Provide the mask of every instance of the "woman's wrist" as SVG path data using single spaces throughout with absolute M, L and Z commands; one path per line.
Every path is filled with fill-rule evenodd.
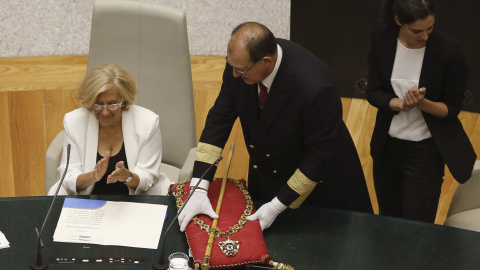
M 389 103 L 389 106 L 391 110 L 396 111 L 403 111 L 403 109 L 404 101 L 402 99 L 398 98 L 392 98 Z
M 133 174 L 132 172 L 127 169 L 125 169 L 126 173 L 127 176 L 125 177 L 123 181 L 121 181 L 122 183 L 127 184 L 132 180 L 133 180 L 134 175 Z
M 98 181 L 96 178 L 95 173 L 95 171 L 92 171 L 91 174 L 91 179 L 94 183 Z

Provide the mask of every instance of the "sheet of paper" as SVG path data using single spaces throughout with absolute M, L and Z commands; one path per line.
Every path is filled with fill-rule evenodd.
M 166 213 L 167 206 L 155 204 L 94 200 L 70 198 L 66 198 L 57 225 L 54 235 L 54 241 L 59 242 L 82 243 L 125 246 L 142 248 L 157 249 Z
M 0 249 L 7 248 L 11 247 L 10 246 L 9 244 L 10 244 L 3 233 L 0 230 Z

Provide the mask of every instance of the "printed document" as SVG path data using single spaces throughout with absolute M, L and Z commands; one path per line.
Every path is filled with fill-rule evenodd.
M 10 245 L 4 234 L 0 231 L 0 249 L 7 248 L 11 247 L 10 246 Z
M 59 242 L 82 243 L 105 245 L 112 245 L 142 248 L 157 249 L 167 209 L 166 205 L 142 203 L 122 202 L 69 198 L 65 198 L 65 200 L 57 225 L 54 235 L 54 241 Z

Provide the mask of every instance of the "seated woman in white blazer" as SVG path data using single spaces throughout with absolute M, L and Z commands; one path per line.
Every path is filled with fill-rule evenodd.
M 162 154 L 161 137 L 158 115 L 147 109 L 132 104 L 137 93 L 137 87 L 131 75 L 117 64 L 105 64 L 96 67 L 88 72 L 76 91 L 76 95 L 81 108 L 75 110 L 66 114 L 64 118 L 64 128 L 66 132 L 64 144 L 64 149 L 71 143 L 70 164 L 62 185 L 70 195 L 100 194 L 142 194 L 146 192 L 154 185 L 169 185 L 170 181 L 164 174 L 160 173 L 160 167 Z M 62 176 L 66 165 L 66 155 L 63 155 L 58 171 Z

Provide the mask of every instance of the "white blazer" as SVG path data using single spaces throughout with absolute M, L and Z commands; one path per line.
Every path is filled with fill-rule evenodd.
M 136 189 L 129 188 L 129 195 L 137 195 L 142 194 L 147 191 L 154 185 L 158 184 L 168 186 L 170 181 L 160 170 L 162 151 L 162 146 L 158 115 L 148 109 L 135 105 L 131 105 L 128 111 L 122 111 L 122 129 L 128 166 L 130 171 L 138 175 L 140 179 L 140 183 Z M 68 170 L 63 183 L 63 186 L 70 195 L 77 195 L 76 182 L 79 175 L 93 171 L 96 165 L 96 161 L 98 145 L 99 123 L 95 117 L 94 113 L 84 108 L 80 108 L 65 114 L 63 123 L 66 134 L 63 145 L 64 149 L 71 143 L 70 160 Z M 57 170 L 61 176 L 64 172 L 66 164 L 66 154 L 63 154 L 60 166 Z M 86 195 L 91 194 L 94 184 L 82 191 L 78 192 L 79 195 Z

